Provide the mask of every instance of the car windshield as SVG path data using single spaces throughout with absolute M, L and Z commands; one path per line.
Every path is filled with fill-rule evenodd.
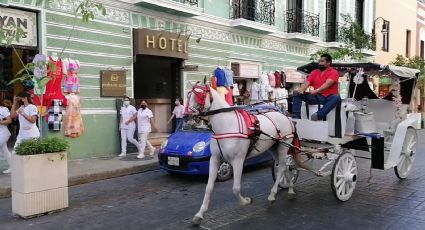
M 183 130 L 187 131 L 191 131 L 195 130 L 200 131 L 208 131 L 210 130 L 208 124 L 208 122 L 204 120 L 202 120 L 198 117 L 192 117 L 192 116 L 186 118 L 183 126 Z

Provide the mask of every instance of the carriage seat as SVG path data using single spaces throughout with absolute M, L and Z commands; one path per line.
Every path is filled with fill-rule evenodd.
M 320 124 L 325 128 L 327 127 L 328 132 L 328 136 L 342 138 L 340 137 L 344 137 L 346 126 L 347 115 L 345 107 L 346 107 L 346 102 L 341 102 L 328 114 L 325 121 L 315 121 L 314 123 Z M 309 105 L 302 101 L 301 114 L 301 119 L 306 119 L 310 120 L 312 114 L 317 112 L 323 105 Z

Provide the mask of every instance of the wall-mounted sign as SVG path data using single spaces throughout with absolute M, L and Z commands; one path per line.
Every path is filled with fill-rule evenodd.
M 138 54 L 158 56 L 178 58 L 181 59 L 188 59 L 188 37 L 180 34 L 157 30 L 141 29 L 134 29 L 134 54 Z
M 30 47 L 38 47 L 37 22 L 37 17 L 36 13 L 25 11 L 7 8 L 0 7 L 0 29 L 4 31 L 6 37 L 15 37 L 18 30 L 17 27 L 21 33 L 19 35 L 19 41 L 13 39 L 12 42 L 13 45 L 27 46 Z M 5 43 L 6 39 L 2 39 L 1 43 Z
M 183 69 L 184 71 L 188 71 L 195 72 L 199 70 L 199 66 L 197 65 L 184 65 Z
M 100 71 L 101 79 L 101 96 L 104 97 L 122 97 L 126 96 L 126 86 L 127 88 L 126 79 L 126 71 L 124 70 L 103 70 L 105 71 Z
M 304 83 L 306 78 L 306 76 L 302 74 L 295 69 L 291 68 L 284 68 L 284 70 L 286 77 L 286 82 L 291 83 Z
M 232 63 L 231 67 L 236 77 L 245 78 L 258 78 L 260 75 L 260 66 L 259 64 L 239 63 Z

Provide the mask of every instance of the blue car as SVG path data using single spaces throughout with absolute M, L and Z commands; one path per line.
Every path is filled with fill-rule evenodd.
M 211 155 L 210 148 L 210 143 L 212 136 L 212 131 L 205 126 L 202 128 L 193 128 L 193 126 L 185 124 L 183 130 L 172 133 L 162 145 L 159 154 L 159 162 L 160 168 L 170 173 L 174 173 L 192 175 L 209 175 L 209 160 Z M 273 160 L 273 158 L 269 151 L 267 151 L 255 157 L 249 158 L 245 162 L 244 166 L 252 166 L 262 164 Z M 218 181 L 224 181 L 230 179 L 233 173 L 231 165 L 224 161 L 220 166 L 217 178 Z

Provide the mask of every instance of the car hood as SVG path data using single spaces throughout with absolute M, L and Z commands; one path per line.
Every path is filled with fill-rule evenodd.
M 168 137 L 168 141 L 167 145 L 164 150 L 166 151 L 164 152 L 175 153 L 186 154 L 190 151 L 192 151 L 194 145 L 199 142 L 202 141 L 206 142 L 208 146 L 207 145 L 206 150 L 208 147 L 208 153 L 209 151 L 209 143 L 212 136 L 212 132 L 205 131 L 179 131 L 172 134 Z

